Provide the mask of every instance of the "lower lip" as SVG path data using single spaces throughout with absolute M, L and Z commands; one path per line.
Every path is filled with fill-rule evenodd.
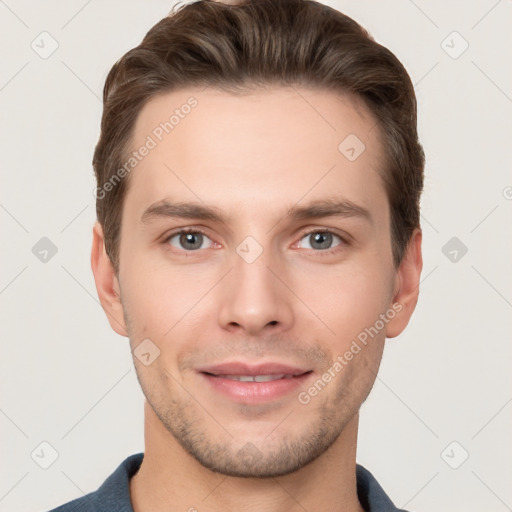
M 215 376 L 204 373 L 199 373 L 213 388 L 216 391 L 223 394 L 233 400 L 241 403 L 258 404 L 272 401 L 284 396 L 305 385 L 305 382 L 311 377 L 312 371 L 302 375 L 290 378 L 284 378 L 266 382 L 246 382 L 234 380 L 219 376 Z

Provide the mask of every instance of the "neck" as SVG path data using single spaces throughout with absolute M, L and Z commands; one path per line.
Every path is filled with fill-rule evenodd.
M 266 478 L 244 478 L 227 476 L 207 469 L 189 454 L 183 448 L 165 428 L 146 401 L 145 406 L 145 449 L 143 462 L 138 472 L 130 481 L 130 494 L 134 512 L 184 512 L 212 512 L 222 510 L 235 510 L 243 512 L 302 512 L 306 510 L 329 510 L 335 512 L 364 512 L 357 498 L 355 465 L 358 421 L 357 415 L 352 419 L 334 443 L 319 457 L 299 470 L 285 476 Z

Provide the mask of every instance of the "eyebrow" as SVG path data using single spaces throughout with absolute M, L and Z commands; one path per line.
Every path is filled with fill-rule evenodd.
M 354 217 L 359 218 L 373 224 L 373 219 L 368 209 L 353 202 L 348 200 L 325 199 L 314 201 L 304 206 L 295 205 L 288 209 L 283 218 L 289 216 L 293 220 L 304 220 L 328 217 L 338 217 L 345 218 Z M 227 222 L 219 209 L 202 204 L 193 202 L 182 202 L 174 203 L 166 200 L 162 200 L 148 207 L 142 215 L 141 220 L 144 223 L 150 223 L 153 219 L 164 218 L 183 218 L 201 220 L 207 220 L 222 223 Z

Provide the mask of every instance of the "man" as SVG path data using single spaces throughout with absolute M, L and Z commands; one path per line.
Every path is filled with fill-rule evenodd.
M 263 0 L 236 4 L 202 1 L 187 4 L 155 25 L 140 44 L 114 65 L 105 84 L 101 134 L 93 160 L 97 181 L 97 222 L 93 229 L 92 266 L 99 297 L 113 329 L 130 340 L 136 372 L 145 397 L 145 453 L 129 456 L 98 490 L 54 510 L 59 511 L 304 511 L 398 511 L 370 472 L 355 463 L 359 410 L 374 384 L 386 339 L 402 333 L 415 309 L 422 266 L 419 203 L 423 182 L 424 155 L 416 132 L 416 101 L 411 81 L 400 62 L 349 17 L 318 3 L 305 0 Z

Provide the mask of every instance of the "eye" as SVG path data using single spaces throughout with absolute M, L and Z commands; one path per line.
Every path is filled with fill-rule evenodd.
M 193 251 L 210 247 L 212 242 L 205 234 L 198 231 L 187 231 L 183 230 L 173 234 L 166 239 L 166 243 L 168 243 L 174 247 L 188 251 Z
M 339 236 L 329 231 L 315 231 L 309 233 L 304 237 L 303 237 L 299 243 L 301 248 L 311 249 L 318 250 L 327 250 L 335 247 L 341 244 L 343 241 Z M 338 242 L 334 246 L 333 243 L 337 238 Z

